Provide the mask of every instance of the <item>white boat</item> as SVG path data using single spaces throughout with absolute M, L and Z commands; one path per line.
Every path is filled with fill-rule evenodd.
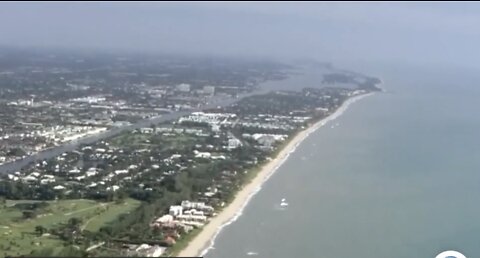
M 256 252 L 249 252 L 246 254 L 250 256 L 254 255 L 258 255 L 258 253 Z
M 285 198 L 284 197 L 281 201 L 281 202 L 280 206 L 284 207 L 288 206 L 288 203 L 287 203 Z

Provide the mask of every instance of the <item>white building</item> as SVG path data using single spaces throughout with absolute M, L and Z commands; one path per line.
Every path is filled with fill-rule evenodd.
M 140 128 L 139 131 L 140 129 L 140 133 L 145 134 L 150 134 L 154 132 L 154 128 Z
M 212 131 L 215 132 L 220 132 L 221 131 L 220 126 L 219 124 L 212 124 L 211 127 Z
M 232 138 L 228 140 L 228 148 L 230 149 L 234 149 L 239 147 L 242 146 L 242 142 L 238 139 L 236 138 Z
M 199 152 L 195 150 L 194 152 L 195 156 L 195 158 L 202 158 L 209 159 L 211 157 L 211 153 L 207 152 Z
M 204 86 L 203 89 L 203 93 L 206 94 L 213 96 L 215 92 L 215 87 L 213 86 Z
M 161 247 L 157 245 L 151 246 L 147 244 L 142 244 L 136 248 L 135 251 L 136 252 L 141 256 L 150 257 L 159 257 L 164 253 L 166 249 L 165 247 Z
M 191 202 L 187 200 L 183 200 L 185 201 L 182 201 L 181 205 L 184 210 L 189 210 L 193 209 L 206 212 L 211 212 L 214 210 L 212 206 L 207 205 L 203 202 Z
M 176 216 L 174 217 L 181 215 L 183 211 L 183 207 L 182 206 L 174 205 L 175 206 L 170 206 L 169 213 L 172 216 Z
M 275 137 L 274 137 L 270 135 L 264 135 L 260 137 L 257 140 L 258 143 L 264 146 L 271 147 L 275 142 Z
M 167 214 L 168 215 L 164 215 L 156 220 L 155 222 L 162 224 L 169 223 L 173 222 L 174 218 L 173 215 Z
M 76 169 L 73 169 L 67 172 L 70 174 L 77 174 L 81 172 L 79 169 L 75 168 Z
M 58 185 L 52 188 L 55 190 L 62 190 L 67 189 L 65 187 L 61 185 Z
M 207 218 L 206 216 L 202 215 L 197 215 L 189 214 L 191 215 L 183 214 L 176 217 L 176 218 L 182 222 L 189 221 L 202 222 L 206 222 Z
M 178 91 L 183 92 L 189 92 L 190 90 L 190 85 L 188 84 L 183 83 L 178 85 L 176 86 L 178 87 L 176 87 Z
M 116 185 L 112 185 L 114 186 L 108 187 L 105 189 L 108 191 L 113 191 L 114 192 L 118 190 L 119 188 L 120 190 L 120 187 Z
M 127 174 L 128 172 L 128 170 L 116 170 L 114 173 L 118 175 L 121 174 Z

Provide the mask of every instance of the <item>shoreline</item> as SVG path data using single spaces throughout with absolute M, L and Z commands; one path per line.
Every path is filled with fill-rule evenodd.
M 208 251 L 212 249 L 216 238 L 223 228 L 229 225 L 238 219 L 242 214 L 244 209 L 248 204 L 252 197 L 260 191 L 263 185 L 277 170 L 309 135 L 326 124 L 330 121 L 334 120 L 340 116 L 347 110 L 350 105 L 359 100 L 374 94 L 373 92 L 348 98 L 337 110 L 328 116 L 322 119 L 305 129 L 297 133 L 277 155 L 277 156 L 267 163 L 263 165 L 257 175 L 239 191 L 235 195 L 233 201 L 226 206 L 219 214 L 211 219 L 201 230 L 199 234 L 192 239 L 183 250 L 179 252 L 178 257 L 187 257 L 204 256 Z

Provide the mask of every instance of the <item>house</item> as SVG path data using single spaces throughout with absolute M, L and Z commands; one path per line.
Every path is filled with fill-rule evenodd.
M 175 216 L 177 216 L 181 215 L 183 211 L 183 207 L 182 206 L 174 205 L 175 206 L 170 206 L 169 213 L 169 215 L 177 217 Z
M 208 187 L 207 190 L 209 191 L 205 192 L 204 191 L 204 196 L 209 197 L 211 197 L 215 195 L 218 191 L 218 190 L 215 186 L 214 188 Z
M 178 85 L 177 85 L 176 89 L 181 92 L 189 92 L 190 90 L 190 85 L 188 84 L 183 83 Z
M 95 175 L 99 173 L 98 172 L 97 169 L 92 167 L 93 168 L 89 168 L 86 173 L 86 175 L 85 173 L 86 177 L 90 177 Z
M 164 215 L 156 220 L 155 222 L 160 224 L 164 224 L 173 222 L 174 218 L 173 215 L 167 214 L 168 215 Z
M 185 201 L 182 201 L 181 206 L 182 206 L 184 210 L 188 210 L 193 209 L 200 210 L 206 212 L 213 212 L 213 210 L 214 210 L 212 206 L 207 205 L 206 206 L 204 202 L 191 202 L 187 200 L 183 200 Z
M 211 130 L 214 132 L 220 132 L 221 130 L 220 129 L 220 125 L 216 124 L 212 124 L 211 126 Z
M 156 128 L 155 131 L 157 133 L 171 132 L 172 130 L 172 128 L 164 127 L 160 128 Z
M 83 181 L 81 180 L 85 179 L 85 175 L 80 176 L 74 178 L 78 181 Z
M 208 95 L 213 96 L 215 92 L 215 87 L 213 86 L 204 86 L 203 89 L 203 93 Z
M 116 170 L 114 173 L 118 175 L 120 174 L 124 174 L 128 173 L 128 170 Z
M 206 222 L 207 218 L 206 216 L 202 215 L 194 215 L 190 214 L 190 215 L 183 214 L 176 217 L 179 221 L 184 222 L 191 222 L 189 221 L 198 222 Z
M 23 181 L 28 182 L 32 182 L 37 180 L 37 178 L 29 175 L 30 176 L 23 177 L 23 179 L 22 177 Z
M 204 212 L 202 211 L 197 211 L 196 209 L 193 209 L 189 210 L 184 211 L 183 215 L 184 214 L 189 215 L 201 216 L 204 216 Z
M 200 152 L 196 150 L 194 151 L 195 157 L 196 158 L 205 158 L 207 159 L 211 157 L 211 153 L 207 152 Z
M 140 133 L 145 134 L 150 134 L 154 132 L 154 129 L 152 128 L 141 128 L 139 129 Z
M 183 225 L 191 226 L 196 228 L 200 228 L 200 227 L 204 226 L 204 223 L 193 221 L 183 221 L 179 222 L 185 224 Z
M 97 183 L 94 182 L 92 183 L 86 187 L 91 188 L 98 186 L 97 185 Z
M 242 142 L 238 139 L 237 138 L 233 138 L 228 140 L 228 148 L 230 149 L 234 149 L 239 147 L 242 146 Z
M 276 141 L 274 136 L 270 135 L 264 135 L 257 138 L 257 142 L 262 145 L 266 147 L 271 147 L 275 142 Z
M 187 128 L 183 131 L 186 133 L 191 134 L 197 134 L 202 133 L 202 130 L 201 129 Z
M 58 185 L 52 188 L 55 190 L 62 190 L 67 189 L 65 187 L 61 185 Z
M 159 257 L 164 253 L 166 249 L 165 247 L 161 247 L 157 245 L 152 246 L 147 244 L 140 244 L 135 250 L 138 256 L 151 257 Z
M 75 168 L 76 169 L 73 169 L 67 172 L 70 174 L 77 174 L 81 172 L 79 169 Z
M 18 177 L 11 174 L 8 174 L 8 179 L 15 181 L 19 180 L 19 178 Z
M 113 191 L 114 192 L 118 190 L 119 188 L 120 190 L 120 187 L 116 185 L 112 185 L 114 186 L 108 187 L 105 189 L 108 191 Z
M 45 184 L 52 183 L 56 182 L 55 181 L 54 177 L 53 179 L 51 178 L 44 178 L 46 179 L 41 179 L 40 183 L 44 185 Z
M 33 172 L 29 175 L 35 177 L 39 177 L 40 175 L 40 173 L 38 172 Z

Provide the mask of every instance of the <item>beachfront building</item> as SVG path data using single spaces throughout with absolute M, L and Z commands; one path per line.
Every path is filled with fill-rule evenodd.
M 172 215 L 168 214 L 167 214 L 165 215 L 164 215 L 156 220 L 155 221 L 156 223 L 163 224 L 170 223 L 174 221 L 174 217 Z
M 163 247 L 156 245 L 152 246 L 147 244 L 142 244 L 135 248 L 135 252 L 137 256 L 152 257 L 160 257 L 165 252 L 166 248 L 167 247 Z
M 176 219 L 181 222 L 189 222 L 193 221 L 194 222 L 198 222 L 202 223 L 206 222 L 207 218 L 207 217 L 203 215 L 183 214 L 178 216 L 177 215 Z
M 183 207 L 181 206 L 176 205 L 174 206 L 170 206 L 169 213 L 170 215 L 175 217 L 181 215 L 183 212 Z
M 182 201 L 181 205 L 184 210 L 189 210 L 193 209 L 205 212 L 213 212 L 214 210 L 215 209 L 211 206 L 207 205 L 206 206 L 204 202 L 191 202 L 187 200 L 183 200 L 185 201 Z

